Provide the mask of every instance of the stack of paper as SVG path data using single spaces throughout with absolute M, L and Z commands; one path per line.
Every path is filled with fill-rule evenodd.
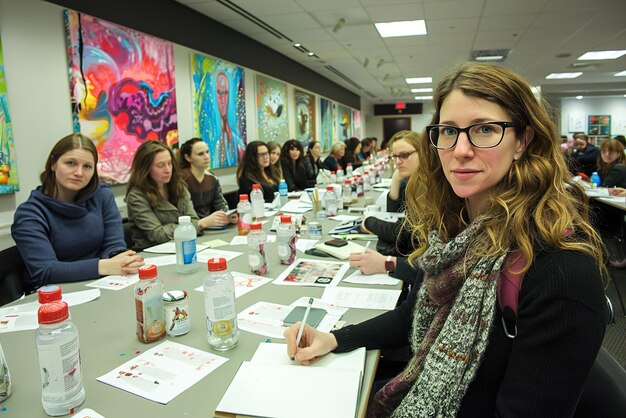
M 356 412 L 361 382 L 365 364 L 365 349 L 361 348 L 345 354 L 328 354 L 309 366 L 296 365 L 289 360 L 285 344 L 266 344 L 262 343 L 250 362 L 243 363 L 218 406 L 214 415 L 218 417 L 229 417 L 233 414 L 253 416 L 316 418 L 320 417 L 353 418 Z

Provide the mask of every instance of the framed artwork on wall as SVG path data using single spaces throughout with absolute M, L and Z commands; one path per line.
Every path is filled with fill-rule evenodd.
M 588 115 L 588 136 L 611 136 L 611 115 Z
M 297 89 L 295 89 L 295 108 L 296 112 L 295 116 L 296 128 L 296 139 L 302 143 L 305 147 L 308 142 L 316 137 L 315 133 L 316 109 L 314 95 Z
M 209 149 L 211 169 L 236 166 L 244 152 L 247 141 L 246 132 L 245 89 L 244 69 L 224 61 L 193 52 L 190 56 L 191 62 L 194 121 L 194 135 L 206 142 Z
M 276 141 L 281 144 L 289 139 L 288 118 L 287 93 L 287 84 L 261 75 L 256 75 L 256 99 L 258 140 L 265 142 L 272 141 Z
M 14 139 L 12 131 L 12 125 L 9 111 L 6 82 L 4 72 L 2 45 L 0 40 L 0 194 L 9 194 L 20 190 L 17 166 L 17 161 L 14 146 Z
M 339 134 L 338 139 L 342 141 L 346 140 L 352 136 L 352 109 L 342 105 L 337 105 L 337 131 Z
M 320 139 L 321 145 L 323 152 L 328 152 L 333 142 L 333 121 L 332 102 L 329 100 L 324 98 L 320 98 L 320 120 L 321 132 Z
M 102 181 L 109 184 L 122 184 L 128 181 L 131 164 L 136 150 L 142 142 L 153 140 L 159 140 L 172 147 L 178 147 L 178 135 L 173 46 L 170 42 L 84 14 L 66 10 L 64 14 L 66 31 L 70 86 L 74 131 L 88 135 L 95 143 L 99 153 L 98 171 Z

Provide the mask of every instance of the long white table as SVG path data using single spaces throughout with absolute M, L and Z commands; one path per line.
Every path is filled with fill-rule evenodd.
M 187 275 L 177 274 L 173 265 L 159 267 L 159 275 L 164 281 L 166 290 L 183 289 L 189 292 L 191 330 L 187 335 L 167 338 L 182 344 L 230 358 L 230 360 L 166 405 L 159 404 L 96 381 L 98 377 L 163 341 L 147 344 L 140 343 L 135 336 L 135 310 L 132 286 L 118 291 L 102 290 L 100 299 L 70 308 L 72 319 L 79 329 L 86 401 L 79 409 L 90 408 L 108 418 L 137 416 L 146 417 L 206 417 L 212 414 L 242 362 L 251 358 L 259 343 L 267 338 L 241 330 L 238 346 L 224 353 L 214 351 L 208 346 L 204 316 L 203 293 L 192 290 L 201 285 L 206 269 Z M 35 345 L 35 330 L 0 334 L 0 338 L 10 369 L 13 381 L 13 394 L 0 407 L 6 409 L 7 417 L 46 417 L 40 402 L 41 393 L 38 363 Z M 288 305 L 302 296 L 322 297 L 323 287 L 281 286 L 269 283 L 238 298 L 236 304 L 238 312 L 258 301 L 266 301 Z M 364 416 L 380 352 L 373 350 L 368 352 L 357 417 Z M 229 269 L 249 273 L 245 246 L 229 246 L 220 248 L 245 253 L 228 263 Z M 375 310 L 349 309 L 343 318 L 348 323 L 358 323 L 384 312 Z M 276 253 L 276 243 L 269 243 L 268 248 L 270 270 L 267 277 L 276 278 L 286 266 L 279 265 Z M 228 230 L 208 233 L 198 239 L 199 243 L 219 239 L 229 242 L 236 233 L 236 226 L 231 226 Z M 86 290 L 85 282 L 62 284 L 63 292 Z M 320 219 L 323 226 L 324 239 L 328 238 L 328 232 L 337 222 Z M 298 251 L 298 257 L 313 258 Z M 262 228 L 269 233 L 270 221 Z M 155 254 L 144 254 L 147 262 Z M 29 295 L 26 300 L 35 300 L 35 295 Z M 341 286 L 355 286 L 341 283 Z

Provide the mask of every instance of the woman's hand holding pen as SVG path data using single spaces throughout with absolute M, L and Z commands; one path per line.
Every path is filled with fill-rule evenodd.
M 138 268 L 145 264 L 144 259 L 132 250 L 127 250 L 127 251 L 120 253 L 109 259 L 99 259 L 98 272 L 101 275 L 119 275 L 134 274 L 138 272 Z
M 335 337 L 332 333 L 327 333 L 319 331 L 307 324 L 304 328 L 298 348 L 295 344 L 301 323 L 301 321 L 299 321 L 290 327 L 284 332 L 284 336 L 287 341 L 287 349 L 289 357 L 301 364 L 308 365 L 316 358 L 324 355 L 332 351 L 337 348 L 338 344 Z

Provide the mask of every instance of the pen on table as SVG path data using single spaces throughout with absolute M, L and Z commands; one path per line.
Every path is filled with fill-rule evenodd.
M 361 253 L 362 255 L 365 254 L 371 243 L 371 241 L 368 241 L 365 246 Z
M 313 302 L 313 298 L 309 298 L 308 304 L 301 323 L 297 336 L 296 341 L 296 348 L 298 347 L 305 327 L 306 321 L 310 312 Z

